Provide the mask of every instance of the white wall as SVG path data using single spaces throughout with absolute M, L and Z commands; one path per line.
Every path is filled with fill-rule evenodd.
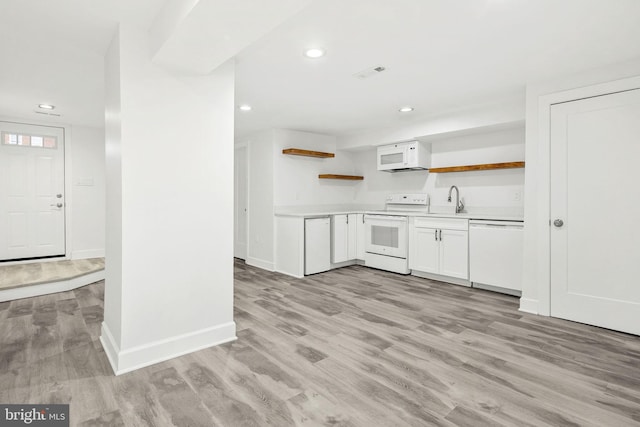
M 458 185 L 466 204 L 471 208 L 494 209 L 500 212 L 519 215 L 523 213 L 524 169 L 519 169 L 443 174 L 429 173 L 425 171 L 394 173 L 379 172 L 376 168 L 376 148 L 352 152 L 336 149 L 336 137 L 290 130 L 276 129 L 251 135 L 237 141 L 248 145 L 249 185 L 248 264 L 270 270 L 274 269 L 274 210 L 285 210 L 303 207 L 316 210 L 328 207 L 350 205 L 383 207 L 386 195 L 393 193 L 425 192 L 430 194 L 433 205 L 445 205 L 450 185 Z M 432 166 L 450 166 L 524 160 L 524 127 L 513 128 L 441 139 L 432 143 Z M 335 153 L 335 158 L 316 158 L 281 154 L 284 148 L 297 148 Z M 323 180 L 317 177 L 322 173 L 364 175 L 364 181 Z
M 274 131 L 274 149 L 273 153 L 274 165 L 274 205 L 278 208 L 288 206 L 330 205 L 354 203 L 358 189 L 361 187 L 362 181 L 350 181 L 326 179 L 319 179 L 318 174 L 333 174 L 354 175 L 355 167 L 352 153 L 345 151 L 336 151 L 336 138 L 333 136 L 289 130 L 278 129 Z M 298 148 L 316 151 L 330 152 L 335 154 L 335 158 L 317 158 L 282 154 L 282 150 L 288 148 Z
M 522 214 L 524 207 L 524 169 L 513 169 L 439 174 L 422 171 L 391 173 L 376 171 L 376 149 L 353 153 L 357 172 L 363 174 L 365 178 L 357 194 L 356 202 L 366 204 L 383 204 L 385 196 L 392 193 L 415 192 L 427 192 L 430 196 L 432 205 L 447 205 L 448 190 L 453 184 L 458 187 L 466 206 L 470 208 L 487 208 L 506 209 L 514 213 Z M 432 167 L 438 167 L 519 161 L 524 160 L 524 127 L 467 135 L 432 141 Z
M 105 282 L 103 330 L 108 328 L 110 336 L 108 340 L 117 343 L 122 343 L 122 296 L 123 292 L 122 279 L 123 258 L 122 253 L 122 142 L 120 56 L 120 35 L 118 30 L 112 40 L 105 56 L 104 66 L 105 88 L 105 198 L 106 202 L 105 217 Z M 117 362 L 111 360 L 112 365 L 117 372 Z M 119 345 L 111 351 L 119 353 Z
M 540 82 L 531 82 L 527 87 L 526 116 L 526 172 L 525 201 L 524 258 L 523 288 L 520 308 L 524 311 L 547 314 L 545 309 L 540 310 L 539 291 L 541 287 L 548 289 L 550 281 L 549 270 L 549 211 L 549 194 L 548 190 L 549 178 L 548 152 L 539 145 L 539 133 L 541 117 L 539 113 L 541 96 L 577 88 L 640 75 L 640 59 L 571 75 L 560 76 L 556 79 Z M 548 300 L 540 305 L 548 307 Z M 605 173 L 602 179 L 606 179 Z
M 202 76 L 179 75 L 167 71 L 151 63 L 147 33 L 122 26 L 107 55 L 105 66 L 107 86 L 107 143 L 108 233 L 105 302 L 105 318 L 101 340 L 116 372 L 121 373 L 236 338 L 233 320 L 233 226 L 233 167 L 234 63 L 227 63 L 210 75 Z
M 103 257 L 105 252 L 105 144 L 104 129 L 74 126 L 71 131 L 71 173 L 72 203 L 70 207 L 71 215 L 71 258 L 76 259 L 99 257 Z
M 353 204 L 361 181 L 320 180 L 317 175 L 324 173 L 345 174 L 354 174 L 353 152 L 336 151 L 336 138 L 332 136 L 284 129 L 276 129 L 257 133 L 238 139 L 235 143 L 246 143 L 248 148 L 248 189 L 249 195 L 248 222 L 247 263 L 268 270 L 274 270 L 274 210 L 299 206 L 312 206 L 346 204 Z M 316 151 L 332 152 L 336 154 L 335 158 L 319 158 L 285 155 L 281 151 L 286 148 L 298 148 Z
M 474 132 L 483 128 L 488 128 L 508 124 L 522 123 L 525 117 L 524 92 L 522 96 L 512 100 L 499 103 L 475 107 L 460 111 L 446 112 L 441 114 L 414 119 L 407 115 L 405 124 L 394 127 L 356 133 L 338 137 L 338 147 L 342 149 L 361 149 L 374 146 L 414 139 L 419 137 L 444 135 L 456 132 L 469 131 Z

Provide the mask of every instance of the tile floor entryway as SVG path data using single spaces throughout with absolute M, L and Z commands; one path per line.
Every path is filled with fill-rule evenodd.
M 10 289 L 27 286 L 72 279 L 81 276 L 103 270 L 105 263 L 104 258 L 93 258 L 89 259 L 53 261 L 48 261 L 18 264 L 8 265 L 0 265 L 0 290 Z

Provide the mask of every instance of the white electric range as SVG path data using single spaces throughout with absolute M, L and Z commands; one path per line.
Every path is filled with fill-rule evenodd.
M 365 265 L 371 267 L 403 274 L 409 274 L 408 261 L 408 216 L 428 213 L 429 203 L 429 198 L 427 194 L 394 194 L 387 196 L 384 210 L 367 212 L 364 217 L 365 225 Z

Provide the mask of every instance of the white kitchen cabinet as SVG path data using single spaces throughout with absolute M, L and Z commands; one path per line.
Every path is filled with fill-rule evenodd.
M 339 215 L 333 215 L 331 219 L 332 239 L 332 262 L 335 264 L 356 259 L 357 245 L 357 214 L 341 214 Z
M 331 268 L 330 261 L 330 222 L 328 217 L 322 218 L 311 218 L 305 219 L 305 275 L 313 274 L 321 272 L 327 271 Z
M 442 229 L 440 233 L 440 274 L 446 276 L 464 279 L 468 279 L 468 231 Z
M 305 218 L 301 217 L 287 216 L 283 216 L 275 215 L 275 240 L 274 251 L 275 260 L 274 270 L 277 272 L 300 278 L 304 276 L 305 272 Z M 330 257 L 330 246 L 327 244 L 327 252 Z M 264 268 L 268 268 L 266 265 L 252 264 Z M 327 234 L 330 239 L 330 231 L 327 226 Z
M 438 274 L 439 272 L 439 252 L 440 244 L 438 240 L 438 229 L 432 228 L 421 227 L 410 230 L 409 243 L 410 247 L 409 264 L 409 269 Z
M 366 234 L 365 229 L 364 214 L 356 214 L 356 259 L 364 260 L 365 254 L 365 250 Z
M 415 218 L 413 225 L 410 229 L 409 248 L 409 268 L 420 272 L 429 273 L 466 280 L 468 279 L 468 220 L 464 219 L 438 218 Z
M 350 214 L 347 216 L 348 220 L 348 248 L 347 252 L 348 256 L 348 260 L 355 260 L 357 256 L 357 214 Z

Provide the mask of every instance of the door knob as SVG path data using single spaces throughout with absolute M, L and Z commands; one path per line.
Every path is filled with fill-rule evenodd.
M 62 194 L 58 194 L 57 193 L 56 198 L 62 198 Z
M 554 226 L 560 228 L 558 227 L 562 227 L 564 224 L 564 223 L 562 219 L 555 219 L 553 222 Z

